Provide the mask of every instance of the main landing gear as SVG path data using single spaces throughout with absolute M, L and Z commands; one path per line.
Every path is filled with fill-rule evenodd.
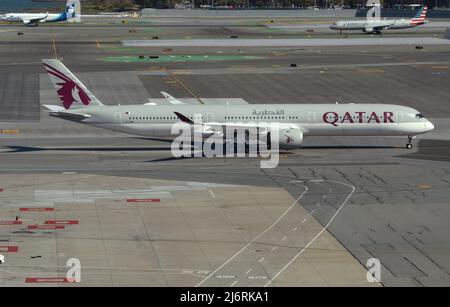
M 412 149 L 413 145 L 412 146 L 412 141 L 413 137 L 409 136 L 408 137 L 408 143 L 406 144 L 406 148 L 408 149 Z

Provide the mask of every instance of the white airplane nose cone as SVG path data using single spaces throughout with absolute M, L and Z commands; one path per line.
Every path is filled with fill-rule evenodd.
M 434 126 L 431 122 L 427 121 L 429 122 L 427 122 L 424 124 L 425 128 L 427 131 L 430 131 L 434 130 L 435 127 Z

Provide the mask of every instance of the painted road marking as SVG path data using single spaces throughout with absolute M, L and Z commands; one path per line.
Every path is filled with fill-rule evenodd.
M 248 274 L 253 270 L 251 268 L 247 270 L 246 273 L 247 274 Z
M 18 246 L 0 246 L 0 252 L 7 253 L 17 253 L 18 251 Z
M 160 199 L 154 198 L 136 199 L 138 198 L 130 198 L 125 200 L 129 203 L 145 203 L 160 202 Z
M 67 278 L 36 278 L 32 277 L 34 278 L 25 278 L 25 282 L 28 283 L 70 283 L 74 281 L 69 281 L 69 279 Z
M 54 37 L 52 40 L 53 48 L 55 59 L 58 59 L 56 47 L 56 43 Z
M 54 211 L 54 208 L 48 208 L 36 207 L 34 208 L 21 208 L 18 210 L 23 211 L 37 212 L 46 211 Z
M 352 190 L 345 200 L 344 200 L 340 206 L 336 211 L 329 221 L 317 235 L 309 242 L 305 245 L 303 249 L 294 256 L 280 271 L 263 286 L 266 287 L 269 285 L 281 274 L 299 257 L 310 247 L 323 232 L 325 232 L 340 212 L 344 206 L 354 193 L 356 189 L 353 185 L 343 182 L 331 180 L 327 180 L 330 182 L 334 182 L 335 183 L 344 185 L 351 188 Z
M 229 286 L 234 287 L 232 286 L 236 285 L 237 282 L 239 282 L 237 280 L 235 281 Z
M 65 229 L 65 226 L 63 225 L 28 225 L 28 229 L 45 230 L 50 230 Z
M 232 256 L 215 270 L 196 285 L 196 288 L 200 286 L 215 274 L 239 255 L 245 250 L 252 244 L 255 242 L 266 233 L 276 226 L 289 212 L 289 211 L 297 205 L 299 200 L 306 194 L 309 189 L 307 186 L 303 185 L 305 189 L 305 190 L 291 205 L 273 224 L 256 236 L 253 240 L 248 243 Z
M 275 245 L 270 251 L 271 252 L 275 251 L 277 248 Z
M 12 220 L 14 221 L 0 221 L 0 226 L 3 225 L 21 225 L 22 223 L 22 221 L 18 221 Z
M 257 262 L 262 263 L 260 262 L 264 261 L 265 257 L 263 257 Z
M 304 218 L 302 222 L 303 223 L 305 223 L 307 220 L 307 218 Z
M 295 227 L 295 229 L 294 227 L 292 231 L 295 232 L 298 228 L 299 227 Z
M 50 225 L 78 225 L 79 223 L 79 221 L 77 220 L 48 220 L 43 224 Z
M 213 198 L 216 198 L 216 196 L 212 190 L 209 190 L 209 192 Z
M 284 241 L 287 239 L 287 236 L 286 236 L 281 240 Z

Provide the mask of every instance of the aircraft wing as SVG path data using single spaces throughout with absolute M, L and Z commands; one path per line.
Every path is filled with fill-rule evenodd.
M 271 124 L 267 123 L 266 125 L 259 123 L 260 124 L 252 123 L 231 123 L 211 122 L 201 123 L 197 129 L 200 129 L 202 134 L 212 135 L 216 133 L 223 136 L 223 132 L 228 128 L 242 129 L 251 128 L 259 128 L 263 130 L 258 132 L 263 135 L 269 131 L 264 128 L 272 128 Z M 198 125 L 192 120 L 182 114 L 178 112 L 174 112 L 181 121 L 188 124 L 194 125 Z M 301 130 L 301 128 L 295 124 L 283 123 L 279 125 L 279 129 L 296 129 Z

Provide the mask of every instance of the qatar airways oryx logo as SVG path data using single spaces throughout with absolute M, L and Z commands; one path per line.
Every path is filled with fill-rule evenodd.
M 380 124 L 381 123 L 394 123 L 394 112 L 384 112 L 380 113 L 374 112 L 345 112 L 344 114 L 340 114 L 336 112 L 327 112 L 323 114 L 322 118 L 324 122 L 330 124 L 334 126 L 338 126 L 338 124 L 351 124 L 376 123 Z
M 77 83 L 58 70 L 46 64 L 44 64 L 48 73 L 62 81 L 60 82 L 56 82 L 56 84 L 61 87 L 57 91 L 59 97 L 62 102 L 65 109 L 69 109 L 74 103 L 81 103 L 84 105 L 89 105 L 91 101 L 90 97 L 87 94 Z
M 184 121 L 172 125 L 171 134 L 177 136 L 172 143 L 171 149 L 172 155 L 176 158 L 230 158 L 242 158 L 246 157 L 253 158 L 261 158 L 260 165 L 261 168 L 274 168 L 278 166 L 279 160 L 279 149 L 280 129 L 278 123 L 233 123 L 233 125 L 207 124 L 202 124 L 198 116 L 193 117 L 198 118 L 195 122 L 190 120 L 190 118 L 177 114 Z

